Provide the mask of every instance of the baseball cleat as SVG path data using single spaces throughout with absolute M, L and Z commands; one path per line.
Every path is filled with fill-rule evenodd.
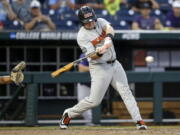
M 136 124 L 137 129 L 140 130 L 147 130 L 147 126 L 146 126 L 144 121 L 142 119 L 140 122 L 139 120 Z
M 60 129 L 67 129 L 71 119 L 68 115 L 68 113 L 65 113 L 62 117 L 60 121 L 60 125 L 59 123 L 60 126 Z

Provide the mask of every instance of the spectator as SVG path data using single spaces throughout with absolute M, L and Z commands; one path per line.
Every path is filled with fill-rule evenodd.
M 78 83 L 77 88 L 77 92 L 78 102 L 85 98 L 86 97 L 90 95 L 90 83 Z M 86 125 L 91 126 L 95 125 L 92 123 L 92 111 L 91 109 L 89 110 L 85 111 L 87 112 L 82 113 L 83 118 L 86 120 Z M 79 63 L 78 67 L 78 71 L 81 72 L 89 72 L 89 64 L 86 58 L 85 60 L 84 60 L 80 63 Z M 80 57 L 81 58 L 85 56 L 84 54 L 81 54 Z
M 171 12 L 167 14 L 167 19 L 166 24 L 168 28 L 172 30 L 175 29 L 180 29 L 180 1 L 176 0 L 178 1 L 174 1 L 172 4 L 172 11 Z
M 5 22 L 7 19 L 13 20 L 16 16 L 12 10 L 11 6 L 8 1 L 9 0 L 1 0 L 0 3 L 0 30 L 1 32 L 4 28 Z
M 75 0 L 76 6 L 76 8 L 80 8 L 80 7 L 85 5 L 88 6 L 89 6 L 95 9 L 103 9 L 104 8 L 103 1 L 104 0 Z
M 62 12 L 69 10 L 69 9 L 74 10 L 78 9 L 82 6 L 85 5 L 90 6 L 96 9 L 102 9 L 104 8 L 103 1 L 104 0 L 49 0 L 48 4 L 50 8 L 51 9 L 55 10 L 59 10 L 59 13 L 62 14 L 64 13 Z
M 148 2 L 152 5 L 152 7 L 151 5 L 152 9 L 159 9 L 159 5 L 157 1 L 156 3 L 156 0 L 131 0 L 129 1 L 130 7 L 131 9 L 135 11 L 138 11 L 140 7 L 138 6 L 142 4 L 140 3 Z
M 73 0 L 49 0 L 48 4 L 50 7 L 50 9 L 58 10 L 56 9 L 64 10 L 65 7 L 66 11 L 68 9 L 75 9 L 75 1 Z
M 126 2 L 126 0 L 104 0 L 104 4 L 107 11 L 108 11 L 110 15 L 115 15 L 117 11 L 121 10 L 120 9 L 120 4 L 125 4 Z
M 41 8 L 40 8 L 41 6 L 39 1 L 33 0 L 30 5 L 30 9 L 31 13 L 29 17 L 23 18 L 24 26 L 25 30 L 30 31 L 28 30 L 39 31 L 46 31 L 55 30 L 56 26 L 55 25 L 48 16 L 43 15 L 41 12 Z
M 139 6 L 140 12 L 141 15 L 135 17 L 135 18 L 132 24 L 132 29 L 135 30 L 141 29 L 148 30 L 161 30 L 163 29 L 163 25 L 161 23 L 159 19 L 153 16 L 150 16 L 151 8 L 151 4 L 148 2 L 143 2 L 145 3 L 141 3 Z
M 29 18 L 30 16 L 30 6 L 31 0 L 16 0 L 12 2 L 12 8 L 14 12 L 17 16 L 18 19 L 23 20 L 25 18 Z

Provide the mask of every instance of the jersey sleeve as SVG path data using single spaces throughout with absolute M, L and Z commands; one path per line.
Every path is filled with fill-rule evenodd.
M 102 28 L 106 26 L 108 24 L 109 24 L 111 23 L 106 20 L 102 18 L 98 18 L 98 20 L 99 24 L 103 27 Z

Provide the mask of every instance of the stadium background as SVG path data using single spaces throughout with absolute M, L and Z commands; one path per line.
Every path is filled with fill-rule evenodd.
M 178 78 L 180 66 L 179 60 L 180 52 L 180 48 L 178 43 L 179 39 L 179 31 L 130 31 L 132 21 L 136 13 L 133 13 L 125 7 L 121 7 L 121 10 L 114 16 L 109 16 L 105 10 L 96 10 L 97 16 L 99 17 L 103 17 L 110 21 L 116 30 L 116 35 L 114 41 L 115 47 L 117 54 L 117 58 L 128 72 L 137 73 L 132 80 L 136 80 L 138 75 L 143 73 L 146 74 L 151 75 L 155 72 L 160 74 L 165 73 L 173 73 L 174 76 L 168 75 L 163 84 L 163 94 L 162 96 L 165 102 L 163 102 L 163 119 L 167 118 L 171 120 L 164 123 L 170 122 L 168 124 L 179 124 L 176 122 L 180 117 L 180 104 L 179 99 L 180 95 Z M 38 81 L 48 76 L 47 74 L 56 69 L 78 58 L 81 52 L 76 43 L 76 36 L 79 25 L 75 11 L 67 11 L 60 15 L 56 12 L 52 14 L 52 11 L 47 8 L 42 8 L 42 13 L 49 15 L 57 27 L 57 32 L 24 32 L 21 24 L 8 20 L 5 22 L 6 30 L 0 32 L 0 41 L 1 39 L 0 52 L 1 55 L 0 60 L 1 74 L 7 74 L 17 62 L 23 60 L 27 62 L 27 67 L 25 70 L 26 77 L 32 78 L 35 73 L 40 76 Z M 37 88 L 32 84 L 28 83 L 28 79 L 26 78 L 27 86 L 30 84 L 31 86 L 24 89 L 19 89 L 14 85 L 0 86 L 0 96 L 1 124 L 21 124 L 38 125 L 37 120 L 42 124 L 57 124 L 57 122 L 64 109 L 71 106 L 77 102 L 76 98 L 76 83 L 50 83 L 54 81 L 49 79 L 49 83 L 38 83 Z M 145 83 L 142 80 L 147 78 L 141 77 L 142 81 L 137 83 L 131 82 L 130 86 L 139 104 L 141 112 L 143 117 L 151 122 L 153 121 L 154 111 L 153 105 L 155 92 L 153 83 L 149 81 Z M 109 89 L 102 103 L 100 115 L 102 119 L 119 120 L 125 120 L 126 123 L 130 118 L 121 100 L 113 90 Z M 171 8 L 167 1 L 158 1 L 164 3 L 165 7 L 162 6 L 159 10 L 152 11 L 152 14 L 161 19 L 163 23 L 166 23 L 165 19 L 165 15 Z M 149 64 L 145 63 L 145 57 L 150 55 L 154 57 L 155 61 Z M 37 90 L 38 98 L 38 102 L 32 98 L 36 98 L 36 93 L 32 96 L 27 94 L 33 94 L 33 89 Z M 173 78 L 178 81 L 168 82 L 169 78 Z M 76 67 L 70 73 L 77 72 Z M 27 107 L 27 100 L 30 104 L 30 108 Z M 161 123 L 162 119 L 158 119 L 157 123 Z M 123 121 L 116 122 L 111 122 L 116 124 Z M 47 123 L 42 120 L 48 120 Z M 157 111 L 161 113 L 161 109 Z M 97 113 L 98 109 L 94 111 Z M 29 123 L 27 122 L 30 117 Z M 78 123 L 76 120 L 74 123 Z

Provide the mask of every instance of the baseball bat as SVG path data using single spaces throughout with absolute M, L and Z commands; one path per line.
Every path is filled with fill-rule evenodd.
M 97 49 L 96 51 L 94 51 L 91 53 L 87 55 L 72 62 L 68 64 L 63 67 L 58 69 L 55 71 L 51 73 L 51 76 L 54 78 L 58 76 L 62 73 L 70 70 L 73 66 L 78 64 L 84 60 L 85 59 L 96 54 L 98 51 Z M 112 44 L 108 44 L 104 46 L 105 48 L 106 49 L 107 49 L 112 46 Z
M 58 69 L 55 71 L 51 73 L 51 76 L 54 78 L 58 76 L 62 73 L 70 70 L 70 68 L 71 70 L 73 66 L 78 64 L 84 60 L 85 59 L 97 53 L 96 52 L 96 51 L 93 52 L 87 55 L 72 62 L 68 64 L 63 67 Z

